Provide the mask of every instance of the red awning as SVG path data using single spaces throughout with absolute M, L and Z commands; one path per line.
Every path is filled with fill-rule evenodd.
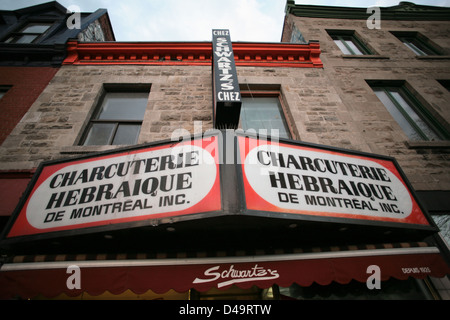
M 392 277 L 402 280 L 412 277 L 421 279 L 430 276 L 440 278 L 450 273 L 450 269 L 440 254 L 438 249 L 434 247 L 420 248 L 382 249 L 341 252 L 330 252 L 261 256 L 191 259 L 153 259 L 86 261 L 64 261 L 21 263 L 7 263 L 2 266 L 0 274 L 0 299 L 23 298 L 32 298 L 40 294 L 50 298 L 64 293 L 70 296 L 77 296 L 84 292 L 96 296 L 108 291 L 113 294 L 120 294 L 127 290 L 141 295 L 149 290 L 161 294 L 172 289 L 179 292 L 185 292 L 192 288 L 202 292 L 213 288 L 226 289 L 233 285 L 245 289 L 255 286 L 265 289 L 275 284 L 285 288 L 295 283 L 301 286 L 309 286 L 314 282 L 325 286 L 334 281 L 343 284 L 349 283 L 353 279 L 364 283 L 373 272 L 368 272 L 368 267 L 374 265 L 380 268 L 382 282 Z M 77 265 L 80 269 L 80 279 L 81 289 L 69 289 L 66 284 L 72 273 L 66 273 L 69 265 Z

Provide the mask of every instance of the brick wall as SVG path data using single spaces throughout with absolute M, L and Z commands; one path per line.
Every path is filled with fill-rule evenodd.
M 38 67 L 34 68 L 22 67 L 0 67 L 0 86 L 12 86 L 0 101 L 0 144 L 3 143 L 10 133 L 25 114 L 47 85 L 52 78 L 57 73 L 57 68 L 45 67 Z
M 193 131 L 194 121 L 203 121 L 204 130 L 212 127 L 212 99 L 210 67 L 168 67 L 112 66 L 99 67 L 85 66 L 63 66 L 19 123 L 0 149 L 0 170 L 33 169 L 42 161 L 72 156 L 77 154 L 114 148 L 114 146 L 94 147 L 86 147 L 78 146 L 79 140 L 101 96 L 104 84 L 151 84 L 149 101 L 138 143 L 157 141 L 170 138 L 172 131 L 177 128 Z

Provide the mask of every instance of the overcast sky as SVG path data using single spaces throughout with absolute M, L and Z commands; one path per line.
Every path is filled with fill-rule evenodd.
M 60 4 L 67 8 L 73 5 L 78 6 L 82 12 L 92 12 L 100 8 L 107 8 L 117 41 L 211 41 L 211 30 L 215 28 L 229 29 L 232 41 L 279 42 L 281 37 L 286 0 L 116 0 L 57 0 Z M 376 6 L 387 7 L 397 5 L 401 0 L 296 0 L 296 4 L 306 4 L 355 7 L 366 7 Z M 38 4 L 49 2 L 49 0 L 0 0 L 0 10 L 13 10 Z M 411 0 L 417 4 L 450 7 L 450 0 Z

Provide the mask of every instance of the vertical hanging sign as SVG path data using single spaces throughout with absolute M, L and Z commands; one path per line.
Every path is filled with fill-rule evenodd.
M 236 129 L 238 125 L 239 121 L 241 105 L 241 97 L 237 75 L 235 62 L 229 30 L 215 29 L 212 31 L 213 37 L 213 41 L 212 45 L 213 49 L 212 67 L 213 87 L 213 108 L 214 126 L 218 129 Z

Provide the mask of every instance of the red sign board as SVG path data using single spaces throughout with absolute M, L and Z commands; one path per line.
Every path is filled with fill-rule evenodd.
M 62 161 L 42 165 L 38 172 L 31 190 L 17 213 L 17 217 L 8 233 L 7 238 L 70 230 L 186 215 L 221 210 L 221 203 L 217 135 L 187 141 L 177 142 L 88 157 L 70 161 Z
M 313 217 L 324 217 L 341 218 L 410 224 L 425 226 L 431 226 L 412 193 L 406 181 L 396 165 L 393 159 L 385 157 L 371 157 L 365 154 L 350 153 L 310 146 L 267 141 L 268 140 L 238 136 L 239 155 L 242 171 L 246 210 L 295 214 Z

